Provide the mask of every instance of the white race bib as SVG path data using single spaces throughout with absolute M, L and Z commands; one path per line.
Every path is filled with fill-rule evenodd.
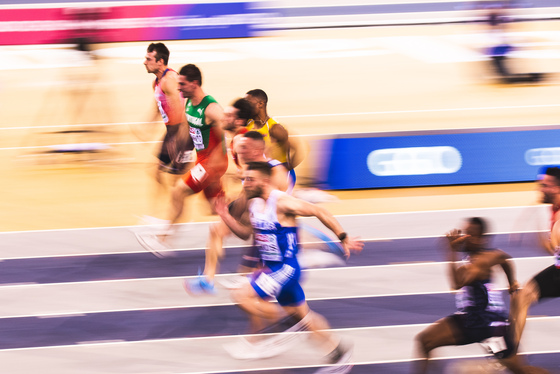
M 161 102 L 158 99 L 157 104 L 157 105 L 161 115 L 164 122 L 164 123 L 168 123 L 169 121 L 168 117 L 162 106 Z
M 202 133 L 201 133 L 200 129 L 192 127 L 191 126 L 189 131 L 194 144 L 196 150 L 201 150 L 205 149 Z

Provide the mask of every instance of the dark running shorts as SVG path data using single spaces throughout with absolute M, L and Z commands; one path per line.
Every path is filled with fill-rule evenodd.
M 539 300 L 545 298 L 555 298 L 560 297 L 560 270 L 555 265 L 551 265 L 543 270 L 539 273 L 533 278 L 538 285 L 540 292 Z
M 504 323 L 503 325 L 474 328 L 466 327 L 468 318 L 467 314 L 454 314 L 449 317 L 455 325 L 461 336 L 456 336 L 457 341 L 457 345 L 465 345 L 475 343 L 480 343 L 487 348 L 489 352 L 493 354 L 496 358 L 500 359 L 509 357 L 514 351 L 514 345 L 509 324 Z

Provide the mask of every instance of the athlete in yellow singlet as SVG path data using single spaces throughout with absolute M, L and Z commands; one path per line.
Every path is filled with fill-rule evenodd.
M 275 159 L 285 164 L 288 169 L 292 169 L 296 166 L 291 159 L 290 154 L 294 152 L 290 146 L 287 130 L 267 114 L 267 106 L 268 98 L 266 93 L 260 89 L 255 89 L 247 92 L 245 98 L 254 106 L 254 117 L 247 122 L 247 131 L 256 131 L 263 135 L 266 146 L 266 154 L 268 158 Z

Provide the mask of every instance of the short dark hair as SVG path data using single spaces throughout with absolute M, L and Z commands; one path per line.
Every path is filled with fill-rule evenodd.
M 254 170 L 260 172 L 265 175 L 269 177 L 270 177 L 272 173 L 272 169 L 269 163 L 267 162 L 251 162 L 247 163 L 247 170 Z
M 248 91 L 246 94 L 254 97 L 262 101 L 263 101 L 266 105 L 268 101 L 268 97 L 266 93 L 261 89 L 255 89 Z
M 557 185 L 560 186 L 560 168 L 556 166 L 552 167 L 548 167 L 546 170 L 545 174 L 550 176 L 554 177 Z
M 480 229 L 480 234 L 481 236 L 487 234 L 488 226 L 487 222 L 483 218 L 477 217 L 472 217 L 468 219 L 468 221 L 470 224 L 477 225 Z
M 168 48 L 162 43 L 151 43 L 148 47 L 146 51 L 150 53 L 155 51 L 155 57 L 156 61 L 161 60 L 163 60 L 164 64 L 167 65 L 169 60 L 170 52 Z
M 252 118 L 253 118 L 254 112 L 253 107 L 247 99 L 241 98 L 235 101 L 232 106 L 236 109 L 238 110 L 237 117 L 246 121 L 247 121 Z
M 264 136 L 260 133 L 257 131 L 249 131 L 242 136 L 246 138 L 247 138 L 264 142 Z
M 187 64 L 180 69 L 179 74 L 186 77 L 187 80 L 191 82 L 195 81 L 199 81 L 199 86 L 202 86 L 202 75 L 200 70 L 196 65 L 192 64 Z

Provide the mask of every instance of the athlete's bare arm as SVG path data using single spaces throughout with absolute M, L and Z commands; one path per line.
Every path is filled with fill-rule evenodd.
M 169 71 L 162 79 L 160 86 L 163 92 L 166 96 L 167 101 L 170 108 L 170 113 L 180 113 L 180 118 L 177 123 L 170 123 L 170 125 L 174 125 L 179 124 L 186 121 L 184 107 L 184 103 L 181 97 L 181 95 L 178 89 L 178 76 L 174 71 Z
M 282 195 L 277 202 L 277 211 L 279 224 L 289 226 L 295 226 L 295 216 L 309 217 L 312 216 L 316 217 L 338 237 L 345 232 L 340 224 L 330 212 L 320 206 L 301 200 L 289 195 Z M 350 256 L 351 252 L 358 253 L 363 249 L 363 242 L 355 238 L 346 237 L 341 243 L 347 258 Z
M 480 271 L 479 267 L 472 264 L 462 265 L 457 265 L 458 258 L 457 254 L 465 241 L 469 237 L 466 235 L 461 235 L 461 230 L 457 230 L 455 229 L 446 234 L 446 237 L 449 245 L 448 248 L 448 262 L 449 266 L 448 268 L 452 289 L 459 289 L 475 280 L 480 275 Z
M 270 180 L 271 185 L 275 188 L 285 192 L 288 188 L 289 183 L 288 178 L 288 170 L 282 165 L 278 165 L 272 168 L 272 172 Z
M 457 252 L 464 242 L 468 237 L 468 235 L 461 235 L 460 230 L 453 230 L 446 235 L 449 245 L 449 273 L 453 289 L 459 289 L 477 280 L 489 279 L 491 272 L 491 268 L 496 265 L 500 265 L 504 271 L 508 279 L 510 286 L 510 292 L 517 290 L 518 286 L 515 276 L 513 265 L 507 261 L 511 258 L 507 253 L 500 250 L 495 250 L 479 253 L 473 256 L 469 263 L 462 265 L 457 265 Z
M 236 219 L 229 213 L 227 205 L 223 197 L 216 198 L 215 207 L 216 213 L 220 216 L 223 221 L 235 235 L 244 240 L 249 239 L 253 233 L 253 230 L 250 222 L 248 209 L 245 210 L 240 218 Z
M 289 166 L 293 169 L 300 164 L 303 158 L 297 142 L 290 136 L 287 130 L 284 126 L 278 123 L 271 127 L 269 132 L 271 140 L 277 143 L 280 148 L 287 154 L 288 162 Z

